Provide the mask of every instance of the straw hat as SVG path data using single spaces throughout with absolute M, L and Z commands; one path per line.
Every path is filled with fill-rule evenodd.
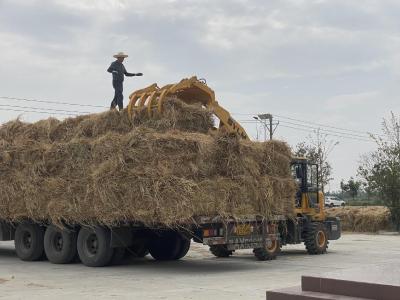
M 112 56 L 115 58 L 119 58 L 120 57 L 125 58 L 129 56 L 123 52 L 120 52 Z

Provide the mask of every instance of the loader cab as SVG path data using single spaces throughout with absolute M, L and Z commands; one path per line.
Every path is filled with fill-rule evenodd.
M 292 159 L 291 166 L 292 175 L 298 186 L 295 202 L 295 210 L 297 215 L 305 215 L 311 217 L 312 220 L 325 220 L 324 203 L 324 198 L 323 194 L 320 190 L 318 165 L 309 162 L 306 158 L 297 157 Z

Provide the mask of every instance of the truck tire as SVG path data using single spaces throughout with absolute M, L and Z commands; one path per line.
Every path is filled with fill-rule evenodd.
M 313 222 L 307 227 L 307 231 L 305 233 L 304 243 L 306 247 L 308 253 L 313 255 L 318 254 L 323 254 L 327 252 L 328 244 L 328 237 L 327 232 L 325 227 L 322 223 L 318 222 Z
M 227 249 L 226 245 L 213 245 L 211 246 L 210 247 L 210 252 L 215 256 L 221 258 L 225 258 L 231 256 L 233 253 L 233 251 Z
M 261 261 L 272 260 L 276 259 L 277 256 L 280 252 L 281 247 L 280 242 L 279 240 L 274 240 L 270 245 L 263 248 L 254 248 L 253 252 L 256 258 Z
M 179 233 L 172 231 L 168 231 L 160 234 L 149 242 L 149 251 L 152 257 L 157 260 L 175 260 L 178 255 L 180 250 L 181 244 L 181 238 Z
M 100 267 L 108 265 L 110 262 L 114 252 L 114 250 L 111 246 L 111 233 L 109 229 L 100 226 L 96 226 L 92 228 L 86 227 L 82 227 L 79 232 L 77 242 L 77 248 L 79 257 L 84 265 L 92 267 Z
M 15 234 L 15 238 L 14 242 L 17 255 L 21 260 L 28 261 L 36 261 L 41 259 L 44 255 L 44 227 L 35 224 L 27 223 L 22 223 L 17 226 Z
M 178 260 L 184 257 L 188 252 L 190 248 L 191 242 L 191 240 L 184 237 L 181 237 L 180 240 L 180 245 L 179 250 L 177 254 L 174 258 L 176 260 Z
M 75 258 L 77 254 L 77 234 L 74 230 L 61 229 L 53 225 L 47 227 L 44 237 L 44 248 L 48 259 L 51 263 L 58 264 L 67 264 L 72 262 Z

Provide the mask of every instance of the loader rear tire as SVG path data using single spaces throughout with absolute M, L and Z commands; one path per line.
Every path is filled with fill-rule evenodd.
M 100 267 L 105 266 L 109 264 L 113 256 L 114 250 L 111 246 L 111 233 L 109 229 L 100 226 L 96 226 L 92 228 L 86 227 L 82 227 L 79 232 L 77 242 L 77 248 L 79 257 L 84 265 L 92 267 Z
M 15 234 L 15 238 L 14 242 L 17 255 L 21 260 L 28 261 L 36 261 L 41 259 L 44 255 L 44 227 L 35 224 L 27 223 L 22 223 L 17 226 Z
M 215 256 L 221 258 L 225 258 L 231 256 L 233 253 L 233 251 L 227 249 L 226 245 L 213 245 L 211 246 L 210 247 L 210 252 Z
M 67 264 L 72 262 L 75 258 L 77 254 L 77 234 L 74 230 L 61 229 L 51 224 L 46 230 L 44 237 L 44 248 L 48 259 L 51 263 L 58 264 Z
M 256 258 L 261 261 L 274 260 L 280 252 L 281 247 L 280 242 L 279 240 L 273 240 L 270 245 L 263 248 L 257 248 L 253 250 L 253 252 Z
M 321 254 L 323 254 L 327 252 L 328 244 L 328 237 L 327 232 L 325 227 L 322 223 L 318 222 L 312 222 L 307 228 L 307 230 L 305 234 L 304 243 L 306 247 L 308 253 L 312 255 Z
M 173 231 L 161 232 L 157 237 L 156 237 L 150 241 L 149 246 L 149 251 L 152 257 L 157 260 L 175 260 L 179 253 L 181 245 L 181 238 L 179 233 Z

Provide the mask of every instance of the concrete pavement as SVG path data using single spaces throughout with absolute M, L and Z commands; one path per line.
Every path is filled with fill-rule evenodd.
M 0 298 L 9 299 L 77 299 L 230 299 L 265 299 L 265 290 L 299 285 L 301 275 L 325 273 L 330 271 L 372 266 L 391 263 L 400 265 L 400 236 L 353 234 L 346 234 L 340 240 L 331 242 L 329 246 L 329 253 L 325 255 L 311 256 L 306 253 L 303 245 L 299 245 L 284 247 L 282 254 L 277 260 L 261 262 L 256 260 L 251 251 L 240 251 L 230 258 L 215 258 L 209 252 L 207 247 L 193 243 L 188 255 L 180 261 L 166 262 L 154 261 L 150 256 L 129 261 L 126 265 L 101 268 L 88 268 L 81 264 L 61 265 L 54 265 L 46 261 L 34 262 L 22 262 L 16 257 L 12 242 L 0 242 Z

